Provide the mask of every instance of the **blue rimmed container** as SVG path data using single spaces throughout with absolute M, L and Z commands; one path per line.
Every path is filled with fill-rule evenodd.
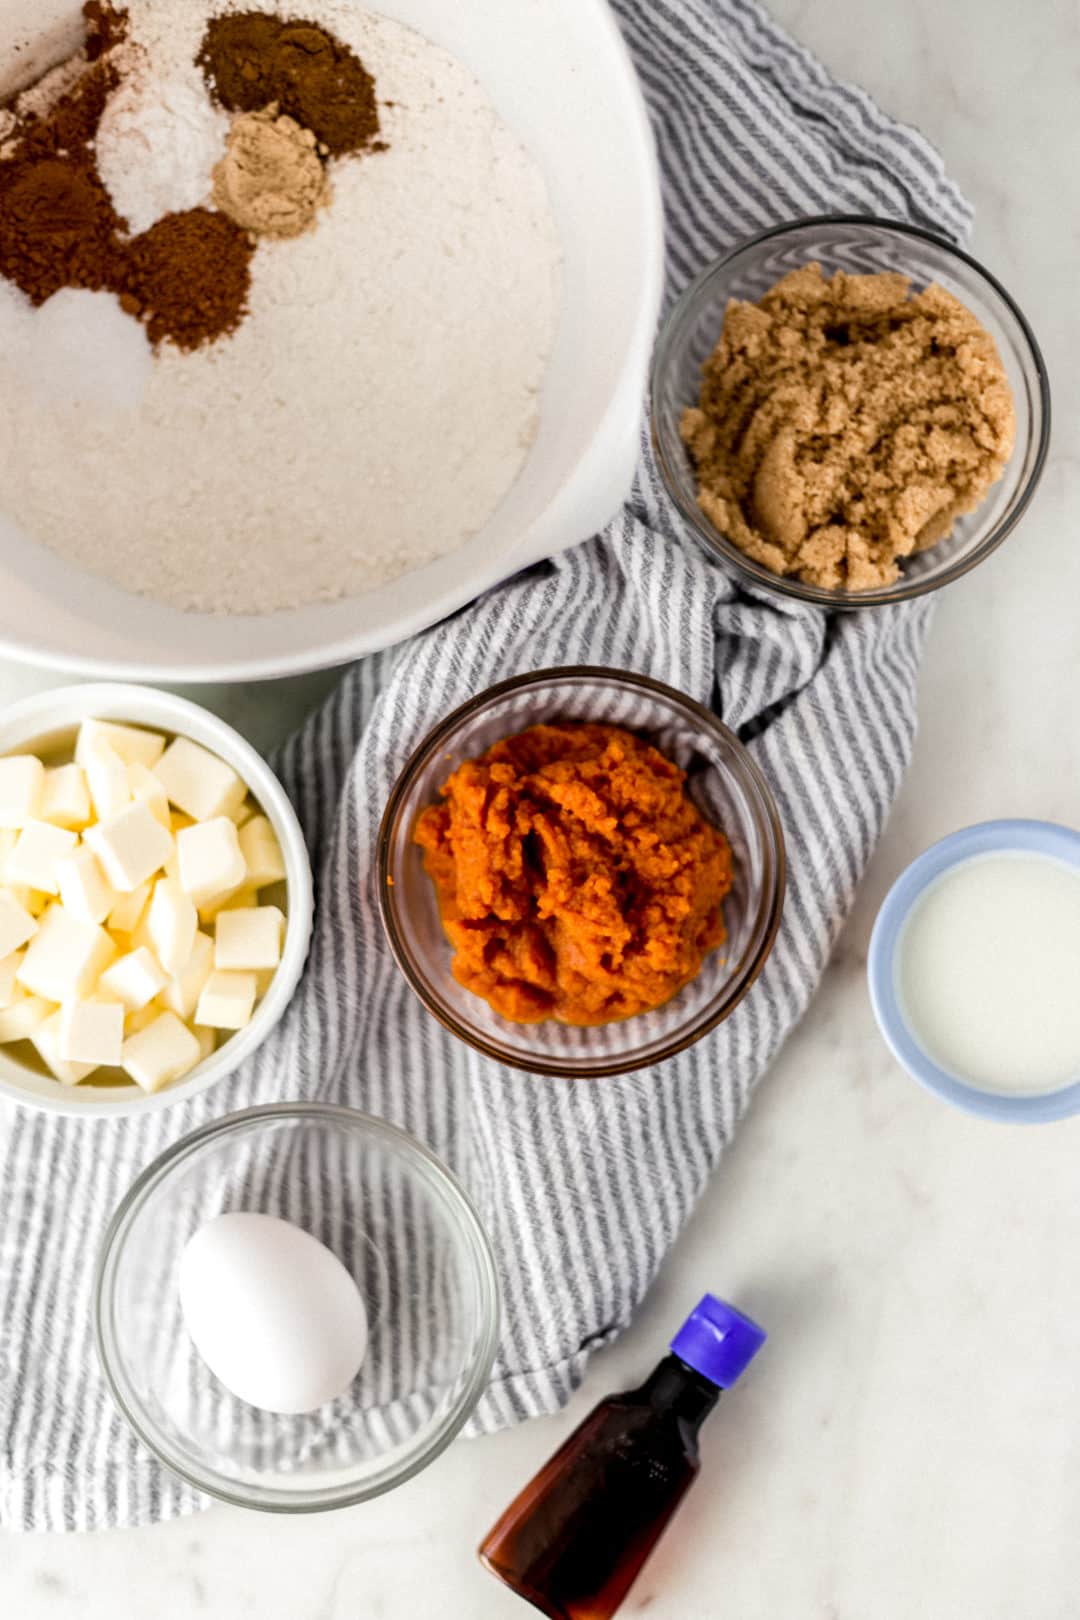
M 899 948 L 905 925 L 922 896 L 944 874 L 973 859 L 994 854 L 1028 854 L 1048 858 L 1080 870 L 1080 832 L 1053 823 L 1033 820 L 1009 819 L 983 823 L 959 830 L 930 847 L 901 874 L 885 898 L 873 928 L 868 957 L 869 992 L 876 1020 L 888 1046 L 899 1063 L 921 1086 L 959 1108 L 987 1118 L 1014 1123 L 1047 1123 L 1080 1113 L 1080 1077 L 1051 1091 L 1019 1095 L 994 1092 L 975 1085 L 939 1066 L 920 1045 L 904 1012 L 897 984 Z

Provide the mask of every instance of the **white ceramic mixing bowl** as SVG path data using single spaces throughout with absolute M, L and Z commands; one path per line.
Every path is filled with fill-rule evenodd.
M 586 538 L 611 517 L 627 494 L 638 452 L 645 378 L 662 288 L 663 235 L 657 164 L 646 109 L 632 64 L 606 0 L 386 0 L 372 0 L 371 7 L 418 30 L 453 53 L 473 71 L 546 175 L 563 246 L 563 296 L 559 331 L 548 371 L 539 433 L 521 476 L 490 522 L 461 549 L 362 597 L 263 617 L 192 615 L 137 598 L 66 563 L 0 517 L 0 651 L 75 672 L 179 682 L 242 680 L 291 674 L 332 666 L 399 640 L 446 615 L 510 573 Z M 55 42 L 80 11 L 79 0 L 0 0 L 0 92 L 17 43 L 45 29 Z

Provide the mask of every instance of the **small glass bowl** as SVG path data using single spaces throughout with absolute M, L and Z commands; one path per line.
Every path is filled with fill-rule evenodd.
M 670 496 L 706 550 L 718 555 L 756 583 L 784 595 L 831 608 L 863 608 L 908 600 L 947 585 L 971 570 L 1001 544 L 1028 507 L 1044 467 L 1050 436 L 1050 391 L 1043 358 L 1027 320 L 1005 289 L 969 255 L 929 232 L 902 223 L 857 216 L 823 216 L 776 227 L 739 246 L 702 272 L 682 293 L 665 321 L 655 352 L 651 380 L 652 433 L 661 473 Z M 902 561 L 900 580 L 876 589 L 848 592 L 814 586 L 793 576 L 779 576 L 747 556 L 715 527 L 698 504 L 694 470 L 679 431 L 683 410 L 698 403 L 702 367 L 719 339 L 728 302 L 733 298 L 756 301 L 788 271 L 817 261 L 825 274 L 897 271 L 910 278 L 916 291 L 935 281 L 962 301 L 994 338 L 1013 393 L 1017 428 L 1015 449 L 1001 477 L 975 511 L 958 519 L 950 537 Z
M 492 1059 L 532 1073 L 570 1078 L 592 1078 L 622 1074 L 663 1061 L 699 1040 L 731 1013 L 761 971 L 779 928 L 785 887 L 785 858 L 780 820 L 768 784 L 742 744 L 712 713 L 684 694 L 646 676 L 586 665 L 523 674 L 496 686 L 457 709 L 429 735 L 405 766 L 388 801 L 380 832 L 377 869 L 382 920 L 395 958 L 420 1000 L 454 1035 Z M 452 977 L 452 951 L 441 923 L 436 892 L 413 836 L 419 814 L 438 799 L 441 785 L 463 761 L 475 758 L 496 742 L 539 722 L 588 721 L 621 725 L 645 737 L 688 773 L 687 790 L 705 817 L 724 832 L 733 850 L 734 886 L 724 904 L 727 942 L 706 957 L 699 974 L 663 1007 L 603 1026 L 573 1027 L 554 1020 L 522 1025 L 502 1018 Z
M 138 1178 L 113 1216 L 99 1257 L 95 1293 L 95 1328 L 99 1356 L 112 1394 L 135 1433 L 163 1464 L 197 1488 L 236 1505 L 278 1512 L 308 1512 L 350 1505 L 388 1491 L 421 1471 L 451 1442 L 475 1406 L 493 1362 L 499 1326 L 498 1290 L 492 1251 L 471 1204 L 455 1178 L 425 1147 L 391 1125 L 353 1110 L 320 1104 L 280 1104 L 235 1113 L 196 1131 L 171 1147 Z M 228 1210 L 255 1211 L 290 1220 L 326 1244 L 355 1278 L 367 1307 L 370 1337 L 365 1361 L 346 1393 L 311 1413 L 293 1416 L 262 1411 L 231 1395 L 209 1370 L 185 1330 L 178 1292 L 179 1262 L 187 1241 L 205 1222 Z

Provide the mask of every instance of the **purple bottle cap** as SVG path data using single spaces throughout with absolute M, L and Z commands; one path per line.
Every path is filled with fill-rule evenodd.
M 718 1387 L 726 1389 L 733 1386 L 767 1339 L 766 1331 L 732 1306 L 707 1293 L 687 1319 L 671 1343 L 671 1351 L 686 1364 Z

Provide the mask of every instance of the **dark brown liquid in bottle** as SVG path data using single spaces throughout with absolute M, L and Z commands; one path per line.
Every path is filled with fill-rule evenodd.
M 607 1620 L 613 1616 L 699 1470 L 698 1429 L 719 1398 L 720 1390 L 672 1355 L 665 1358 L 642 1386 L 602 1401 L 505 1512 L 479 1549 L 482 1562 L 512 1589 L 554 1620 Z

